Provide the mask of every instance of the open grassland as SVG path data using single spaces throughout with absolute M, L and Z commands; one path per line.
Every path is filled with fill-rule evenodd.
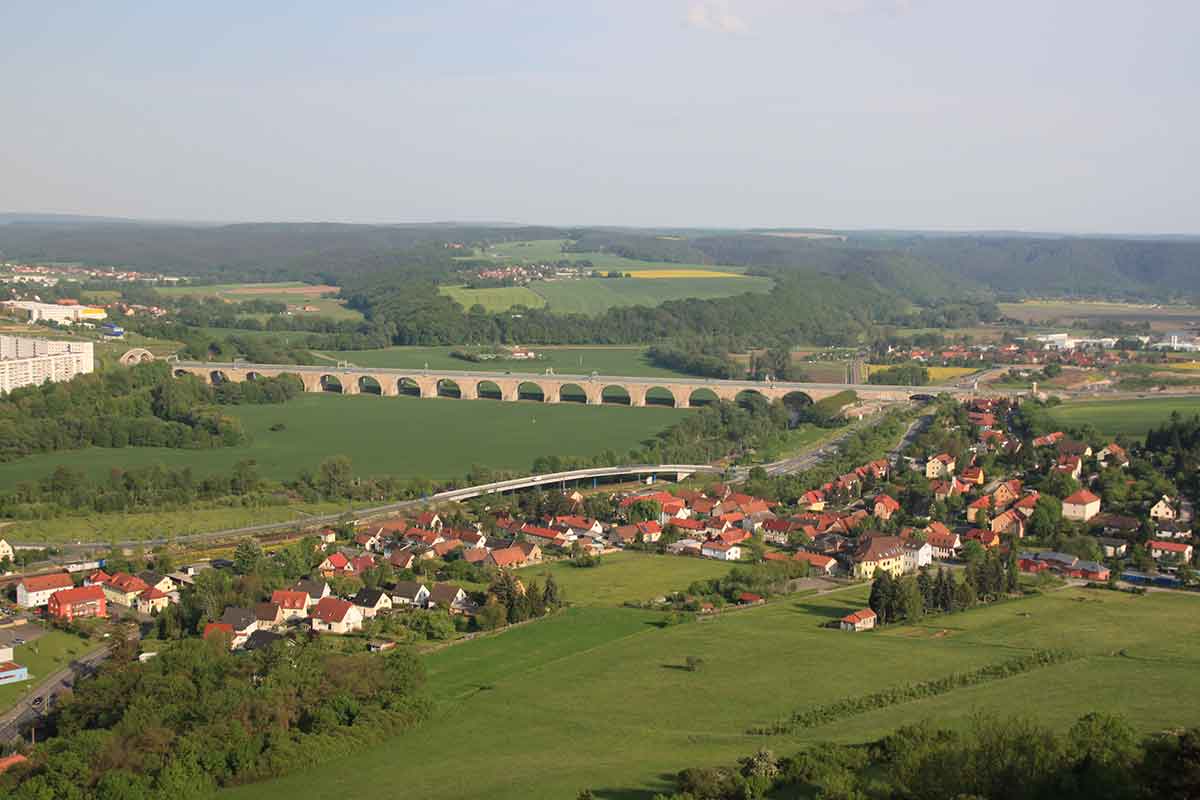
M 1150 429 L 1165 423 L 1173 412 L 1189 417 L 1200 413 L 1200 397 L 1171 397 L 1122 400 L 1079 401 L 1064 404 L 1050 410 L 1051 416 L 1065 427 L 1078 427 L 1089 424 L 1105 435 L 1124 435 L 1141 437 Z
M 865 586 L 822 596 L 790 599 L 696 623 L 661 627 L 656 614 L 625 609 L 575 608 L 554 618 L 442 650 L 427 657 L 432 691 L 440 704 L 431 722 L 353 757 L 333 761 L 277 781 L 227 791 L 226 797 L 271 800 L 362 794 L 393 786 L 422 798 L 568 798 L 588 787 L 599 797 L 641 799 L 668 788 L 671 774 L 687 766 L 726 764 L 763 746 L 785 755 L 804 742 L 872 740 L 901 725 L 927 719 L 939 724 L 960 724 L 979 711 L 1030 714 L 1051 725 L 1064 728 L 1082 714 L 1099 709 L 1124 713 L 1142 731 L 1200 723 L 1200 691 L 1192 678 L 1200 658 L 1200 599 L 1170 592 L 1138 596 L 1072 589 L 933 620 L 927 625 L 852 635 L 818 626 L 863 605 Z M 1084 657 L 1072 662 L 858 715 L 788 736 L 750 736 L 746 730 L 810 707 L 874 690 L 976 669 L 1040 648 L 1069 647 Z M 487 756 L 462 769 L 462 736 L 486 731 L 520 732 L 487 738 Z M 552 765 L 537 769 L 514 768 L 548 752 L 564 752 Z M 704 660 L 695 673 L 681 668 L 689 655 Z
M 176 296 L 214 297 L 231 301 L 246 301 L 256 299 L 284 303 L 293 306 L 312 306 L 318 310 L 310 312 L 294 312 L 301 315 L 319 316 L 345 320 L 361 320 L 362 316 L 358 311 L 347 308 L 332 296 L 338 292 L 338 287 L 329 285 L 314 285 L 292 281 L 288 282 L 241 284 L 189 285 L 155 288 L 167 297 Z
M 55 672 L 68 666 L 71 662 L 97 647 L 96 643 L 86 641 L 72 634 L 60 631 L 48 631 L 34 641 L 15 646 L 13 660 L 28 669 L 29 680 L 0 686 L 0 712 L 8 710 Z M 22 636 L 22 627 L 13 629 L 18 636 Z
M 656 306 L 666 301 L 688 299 L 713 299 L 734 296 L 746 293 L 765 293 L 771 290 L 773 283 L 772 279 L 731 274 L 728 279 L 716 280 L 709 277 L 662 277 L 652 280 L 639 280 L 635 278 L 591 278 L 557 281 L 538 281 L 530 284 L 530 288 L 544 299 L 548 308 L 554 312 L 569 313 L 598 314 L 612 307 L 640 305 Z
M 684 591 L 694 581 L 718 577 L 728 573 L 730 565 L 707 559 L 677 557 L 628 551 L 603 556 L 600 567 L 577 568 L 568 561 L 559 561 L 528 567 L 518 572 L 523 581 L 536 580 L 544 586 L 546 574 L 551 574 L 571 604 L 579 606 L 618 606 L 627 601 L 640 602 L 654 599 L 674 591 Z
M 658 367 L 650 363 L 642 347 L 538 347 L 532 349 L 545 358 L 527 361 L 513 361 L 471 362 L 449 356 L 456 347 L 395 347 L 373 350 L 325 352 L 331 364 L 343 359 L 359 367 L 403 368 L 441 370 L 534 373 L 541 374 L 552 368 L 556 374 L 590 375 L 593 371 L 602 375 L 636 377 L 687 377 L 682 373 Z
M 525 286 L 496 287 L 475 289 L 462 286 L 442 286 L 440 291 L 468 310 L 478 303 L 488 312 L 500 312 L 516 306 L 524 306 L 530 308 L 539 308 L 545 305 L 545 299 Z
M 177 467 L 190 466 L 197 476 L 229 471 L 239 460 L 254 459 L 263 478 L 292 479 L 303 469 L 315 469 L 323 459 L 336 454 L 348 454 L 358 475 L 422 476 L 432 478 L 463 477 L 474 463 L 501 469 L 528 470 L 533 460 L 541 455 L 590 456 L 611 449 L 620 455 L 679 419 L 684 412 L 668 408 L 638 408 L 453 399 L 305 394 L 285 404 L 228 407 L 224 410 L 239 418 L 252 439 L 248 445 L 208 450 L 156 448 L 90 449 L 33 456 L 0 466 L 0 485 L 8 486 L 48 474 L 59 464 L 75 465 L 95 476 L 106 476 L 112 468 L 160 463 Z M 268 430 L 278 422 L 286 426 L 283 431 Z

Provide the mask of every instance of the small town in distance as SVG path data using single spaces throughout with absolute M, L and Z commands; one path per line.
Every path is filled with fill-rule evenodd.
M 375 3 L 352 4 L 85 4 L 6 7 L 0 209 L 0 798 L 16 800 L 315 800 L 409 796 L 430 800 L 1200 800 L 1200 218 L 1194 64 L 1200 7 L 1176 2 L 997 4 L 919 0 L 662 0 L 652 3 Z

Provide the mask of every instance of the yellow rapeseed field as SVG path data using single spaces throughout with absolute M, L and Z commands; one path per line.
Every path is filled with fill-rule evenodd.
M 682 269 L 653 269 L 632 271 L 630 274 L 635 278 L 650 279 L 685 278 L 740 278 L 745 276 L 737 273 L 725 272 L 713 270 L 680 268 Z

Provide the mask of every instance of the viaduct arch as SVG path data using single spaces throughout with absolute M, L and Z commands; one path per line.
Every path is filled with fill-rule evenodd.
M 619 403 L 633 407 L 658 406 L 685 409 L 720 401 L 753 402 L 756 395 L 767 401 L 784 400 L 790 405 L 808 404 L 852 389 L 860 399 L 879 402 L 904 402 L 917 397 L 947 393 L 957 396 L 974 396 L 977 390 L 958 386 L 908 386 L 789 383 L 680 378 L 661 378 L 443 371 L 370 368 L 194 362 L 176 361 L 172 366 L 174 376 L 194 375 L 209 383 L 234 382 L 293 374 L 300 379 L 306 392 L 377 395 L 384 397 L 454 398 L 467 400 L 540 401 L 547 404 L 570 402 L 594 405 Z M 1022 392 L 991 393 L 1009 396 Z

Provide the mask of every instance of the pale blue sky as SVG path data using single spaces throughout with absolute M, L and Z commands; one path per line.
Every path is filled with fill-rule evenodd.
M 394 2 L 5 3 L 0 17 L 0 209 L 183 219 L 368 221 L 493 220 L 562 224 L 975 228 L 1118 232 L 1200 232 L 1200 4 L 1190 2 L 899 0 L 459 0 Z

